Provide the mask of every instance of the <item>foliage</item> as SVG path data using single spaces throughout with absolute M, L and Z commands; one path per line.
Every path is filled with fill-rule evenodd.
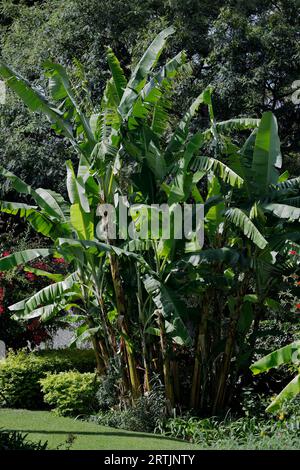
M 101 376 L 99 380 L 99 387 L 97 391 L 96 396 L 98 402 L 99 410 L 106 411 L 119 403 L 120 397 L 120 389 L 122 386 L 122 377 L 121 364 L 117 357 L 117 360 L 112 360 L 105 375 Z
M 28 435 L 17 431 L 7 431 L 0 428 L 0 451 L 11 450 L 26 450 L 37 451 L 35 450 L 41 451 L 46 450 L 48 445 L 47 441 L 43 443 L 41 441 L 37 442 L 34 442 L 27 439 Z
M 44 397 L 44 402 L 48 404 L 56 414 L 63 416 L 75 416 L 88 413 L 92 411 L 96 405 L 95 394 L 98 386 L 97 381 L 97 376 L 92 373 L 81 373 L 77 371 L 70 371 L 68 372 L 62 372 L 53 374 L 49 374 L 44 378 L 40 380 L 41 387 Z
M 10 407 L 34 409 L 42 409 L 45 405 L 42 394 L 39 380 L 46 376 L 48 372 L 52 373 L 71 370 L 76 370 L 80 372 L 92 372 L 95 367 L 94 351 L 86 350 L 55 350 L 26 353 L 23 349 L 16 353 L 10 350 L 5 360 L 2 360 L 0 364 L 0 395 L 1 405 Z
M 253 417 L 249 417 L 237 418 L 229 416 L 223 420 L 218 419 L 214 417 L 204 419 L 200 419 L 195 417 L 184 417 L 170 418 L 165 421 L 161 421 L 160 425 L 156 427 L 156 432 L 174 438 L 187 440 L 208 449 L 254 449 L 259 450 L 282 449 L 295 449 L 299 448 L 299 429 L 300 425 L 299 414 L 287 420 L 264 420 Z
M 299 367 L 300 341 L 296 341 L 271 353 L 252 364 L 251 369 L 254 375 L 267 371 L 272 368 L 281 366 L 283 364 L 294 364 L 296 371 Z M 300 374 L 298 370 L 297 374 L 285 387 L 272 401 L 266 410 L 272 412 L 277 412 L 285 401 L 293 398 L 300 393 Z
M 211 19 L 216 18 L 221 4 L 220 0 L 202 2 L 200 6 L 197 0 L 189 0 L 188 10 L 177 2 L 170 4 L 169 0 L 146 0 L 142 3 L 138 0 L 125 1 L 121 0 L 107 2 L 103 0 L 67 0 L 63 2 L 56 0 L 48 0 L 41 2 L 20 2 L 16 5 L 13 0 L 6 0 L 1 9 L 2 27 L 0 23 L 0 52 L 3 59 L 17 70 L 29 77 L 31 83 L 39 87 L 46 83 L 42 65 L 49 58 L 69 67 L 76 92 L 83 107 L 89 109 L 93 100 L 93 107 L 98 106 L 109 72 L 106 56 L 106 46 L 110 46 L 121 59 L 127 75 L 131 61 L 137 62 L 141 50 L 148 44 L 152 34 L 157 33 L 169 24 L 175 22 L 178 33 L 169 48 L 169 56 L 175 55 L 182 49 L 186 49 L 192 58 L 195 53 L 206 55 L 209 47 L 207 33 Z M 64 192 L 64 172 L 60 163 L 69 158 L 74 159 L 74 152 L 65 139 L 61 139 L 53 133 L 49 135 L 46 120 L 40 116 L 31 115 L 15 97 L 8 93 L 7 104 L 0 109 L 0 163 L 18 175 L 34 187 L 47 187 L 59 192 Z M 6 182 L 1 189 L 6 195 L 9 190 L 9 186 Z M 82 92 L 87 89 L 87 83 L 90 84 L 89 98 Z
M 22 323 L 12 319 L 8 308 L 13 302 L 21 300 L 26 296 L 31 295 L 39 290 L 53 280 L 45 277 L 45 270 L 51 272 L 54 278 L 59 276 L 66 271 L 66 265 L 61 259 L 47 259 L 47 263 L 40 261 L 35 261 L 25 266 L 21 266 L 8 272 L 0 272 L 0 339 L 5 342 L 7 348 L 11 348 L 16 349 L 28 346 L 32 349 L 43 342 L 47 342 L 55 332 L 57 326 L 50 323 L 46 326 L 41 324 L 37 318 L 29 322 Z M 8 256 L 13 250 L 20 250 L 45 246 L 45 241 L 38 237 L 32 231 L 28 225 L 15 223 L 5 215 L 2 223 L 6 225 L 6 231 L 0 235 L 0 257 Z M 44 271 L 43 276 L 37 276 L 36 272 L 42 273 Z
M 134 403 L 134 405 L 126 409 L 120 409 L 116 407 L 112 409 L 100 412 L 96 415 L 92 415 L 89 419 L 91 422 L 95 422 L 101 425 L 138 432 L 153 432 L 158 422 L 166 413 L 166 402 L 164 396 L 163 391 L 156 389 L 143 396 L 138 398 Z
M 91 338 L 96 353 L 98 372 L 107 372 L 111 359 L 118 355 L 122 365 L 122 384 L 127 394 L 135 399 L 151 389 L 151 378 L 158 373 L 163 379 L 169 412 L 181 400 L 179 382 L 179 356 L 193 345 L 189 407 L 217 414 L 227 406 L 231 396 L 230 387 L 250 364 L 261 320 L 277 297 L 276 284 L 294 271 L 288 253 L 290 244 L 299 242 L 299 178 L 289 178 L 286 173 L 280 174 L 282 159 L 276 116 L 271 112 L 265 112 L 260 119 L 244 118 L 218 122 L 214 114 L 212 89 L 208 87 L 192 102 L 177 125 L 170 117 L 170 104 L 186 65 L 186 55 L 182 52 L 158 66 L 159 60 L 169 37 L 174 36 L 174 28 L 169 27 L 158 34 L 146 50 L 128 78 L 110 48 L 107 53 L 111 76 L 104 91 L 100 111 L 85 113 L 70 77 L 62 66 L 48 61 L 44 66 L 49 82 L 49 92 L 41 92 L 1 61 L 0 74 L 31 110 L 46 114 L 57 134 L 66 137 L 77 153 L 77 164 L 66 161 L 68 202 L 60 194 L 41 188 L 35 189 L 3 167 L 1 173 L 18 193 L 32 199 L 30 204 L 2 201 L 0 210 L 26 218 L 34 229 L 51 240 L 47 248 L 19 251 L 0 260 L 0 269 L 7 270 L 41 257 L 60 256 L 68 262 L 70 273 L 30 297 L 11 306 L 15 318 L 25 320 L 36 318 L 46 322 L 55 317 L 79 324 L 73 341 L 78 343 Z M 171 215 L 175 204 L 191 201 L 204 204 L 204 246 L 200 247 L 194 231 L 190 240 L 179 240 L 173 232 L 168 241 L 148 238 L 146 243 L 121 241 L 107 233 L 104 213 L 99 215 L 99 203 L 112 204 L 119 211 L 120 197 L 126 193 L 130 204 L 166 203 Z M 203 107 L 209 113 L 209 127 L 204 131 L 195 130 L 193 119 Z M 142 215 L 131 212 L 132 224 L 137 230 L 143 222 Z M 194 305 L 188 306 L 189 295 L 198 298 Z M 102 230 L 95 229 L 100 221 Z
M 211 37 L 212 41 L 211 50 L 207 62 L 207 68 L 204 72 L 204 83 L 210 82 L 216 87 L 216 109 L 222 113 L 223 120 L 233 116 L 261 115 L 265 111 L 270 110 L 275 113 L 281 130 L 282 144 L 286 157 L 286 163 L 291 174 L 297 176 L 299 172 L 299 125 L 299 106 L 292 103 L 292 95 L 295 91 L 293 84 L 299 77 L 298 61 L 299 53 L 299 43 L 297 37 L 300 21 L 299 9 L 297 0 L 266 2 L 254 1 L 248 2 L 223 2 L 223 6 L 217 19 L 213 24 Z

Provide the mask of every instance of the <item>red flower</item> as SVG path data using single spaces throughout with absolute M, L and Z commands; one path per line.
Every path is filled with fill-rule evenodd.
M 2 253 L 2 257 L 5 257 L 10 255 L 12 253 L 8 250 L 6 250 Z
M 58 264 L 62 264 L 66 262 L 65 261 L 64 258 L 54 258 L 53 261 Z
M 0 305 L 0 314 L 3 314 L 5 311 L 5 309 L 3 305 Z
M 295 255 L 298 253 L 294 250 L 292 250 L 288 253 L 291 255 Z
M 297 305 L 295 306 L 297 310 L 300 310 L 300 303 L 297 303 L 299 304 L 295 304 Z
M 36 280 L 37 278 L 35 274 L 30 272 L 26 272 L 25 275 L 26 279 L 27 279 L 32 282 Z
M 39 261 L 35 263 L 34 262 L 34 267 L 41 270 L 45 270 L 49 267 L 44 263 L 45 262 Z

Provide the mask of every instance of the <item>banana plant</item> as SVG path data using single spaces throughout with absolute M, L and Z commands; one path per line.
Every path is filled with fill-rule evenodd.
M 56 316 L 80 324 L 75 337 L 76 342 L 92 337 L 100 371 L 106 370 L 113 354 L 121 353 L 124 367 L 124 384 L 129 383 L 132 396 L 137 397 L 141 393 L 142 383 L 140 371 L 143 365 L 145 390 L 149 388 L 151 370 L 160 371 L 160 362 L 169 404 L 173 407 L 180 392 L 178 366 L 174 358 L 174 348 L 189 348 L 195 344 L 195 361 L 192 385 L 192 407 L 198 408 L 208 389 L 213 391 L 207 400 L 216 410 L 224 405 L 238 336 L 245 336 L 251 328 L 256 307 L 262 303 L 270 291 L 269 276 L 280 276 L 284 271 L 284 238 L 299 239 L 299 181 L 277 173 L 281 163 L 280 148 L 276 120 L 270 112 L 260 119 L 234 119 L 220 123 L 215 119 L 212 101 L 212 90 L 209 86 L 194 100 L 173 129 L 169 110 L 179 77 L 192 72 L 183 51 L 158 68 L 158 61 L 173 28 L 168 28 L 155 37 L 128 79 L 111 48 L 107 50 L 107 59 L 111 74 L 99 106 L 94 113 L 87 115 L 78 100 L 72 80 L 60 65 L 46 61 L 45 73 L 49 80 L 49 91 L 43 94 L 0 61 L 0 75 L 33 112 L 45 112 L 54 131 L 69 141 L 78 157 L 76 166 L 66 161 L 66 183 L 69 202 L 50 190 L 32 188 L 6 169 L 1 169 L 1 175 L 9 180 L 13 188 L 25 197 L 26 202 L 1 202 L 1 211 L 26 218 L 36 231 L 50 239 L 49 248 L 18 253 L 0 260 L 0 271 L 26 264 L 40 256 L 63 256 L 70 265 L 70 274 L 27 299 L 11 307 L 17 319 L 38 317 L 45 321 Z M 96 228 L 99 221 L 98 204 L 111 204 L 119 211 L 121 197 L 127 195 L 129 202 L 146 205 L 166 203 L 171 214 L 175 206 L 191 200 L 204 205 L 205 242 L 202 248 L 194 241 L 177 240 L 173 235 L 169 240 L 114 240 L 105 233 L 99 239 Z M 192 122 L 201 106 L 208 107 L 210 119 L 209 130 L 194 129 Z M 230 137 L 230 133 L 253 131 L 243 147 L 239 148 Z M 187 307 L 186 300 L 189 295 L 196 296 L 199 302 L 196 307 Z M 132 296 L 129 287 L 131 281 L 136 295 Z M 138 224 L 140 219 L 131 215 L 133 223 Z M 113 321 L 110 312 L 117 311 Z M 155 358 L 159 350 L 160 361 Z M 191 331 L 191 322 L 196 333 Z
M 129 322 L 119 258 L 126 256 L 142 267 L 144 275 L 157 276 L 140 255 L 124 250 L 113 240 L 98 241 L 96 235 L 97 211 L 98 204 L 114 203 L 124 192 L 122 169 L 127 159 L 126 166 L 135 165 L 140 168 L 144 166 L 161 179 L 165 176 L 167 165 L 156 146 L 156 134 L 162 134 L 167 125 L 164 107 L 171 83 L 186 60 L 184 52 L 180 53 L 158 70 L 153 72 L 168 37 L 175 31 L 169 27 L 157 36 L 146 51 L 128 81 L 111 49 L 107 50 L 107 57 L 112 76 L 105 89 L 99 113 L 86 116 L 76 98 L 76 93 L 71 80 L 64 68 L 49 61 L 45 62 L 45 73 L 49 80 L 49 92 L 43 94 L 32 87 L 28 81 L 0 61 L 0 74 L 7 84 L 25 103 L 32 111 L 45 113 L 56 132 L 69 140 L 78 155 L 77 171 L 70 161 L 66 162 L 68 202 L 59 194 L 40 188 L 35 190 L 6 169 L 1 168 L 1 175 L 9 180 L 16 191 L 35 202 L 31 205 L 26 203 L 1 201 L 1 211 L 26 218 L 34 229 L 53 241 L 49 249 L 16 253 L 2 260 L 0 269 L 5 270 L 27 263 L 40 256 L 58 255 L 63 256 L 73 269 L 72 274 L 65 279 L 49 286 L 32 297 L 10 307 L 16 318 L 25 320 L 37 316 L 44 322 L 74 307 L 78 313 L 73 321 L 83 321 L 77 332 L 76 341 L 92 336 L 100 368 L 113 353 L 115 341 L 109 321 L 103 294 L 110 273 L 115 295 L 114 302 L 118 312 L 118 331 L 132 393 L 135 398 L 141 392 L 134 350 L 130 339 Z M 170 307 L 165 310 L 164 322 L 176 324 L 171 329 L 178 336 L 176 325 L 181 323 L 177 312 Z M 142 150 L 135 142 L 140 143 L 141 134 L 146 136 L 142 144 Z M 145 124 L 151 113 L 152 117 L 150 126 Z M 68 320 L 72 321 L 72 315 L 67 315 Z M 134 189 L 127 188 L 129 195 Z

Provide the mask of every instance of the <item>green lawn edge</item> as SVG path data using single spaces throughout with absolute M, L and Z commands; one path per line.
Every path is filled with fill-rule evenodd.
M 70 450 L 196 450 L 200 447 L 189 443 L 173 439 L 168 439 L 161 436 L 139 432 L 133 432 L 101 426 L 99 425 L 69 418 L 59 417 L 50 412 L 44 411 L 37 411 L 6 409 L 0 409 L 0 428 L 8 430 L 17 430 L 22 432 L 28 434 L 28 439 L 34 441 L 48 441 L 48 445 L 50 449 L 55 449 L 66 442 L 70 434 L 77 436 Z M 63 450 L 67 447 L 64 445 L 59 449 Z

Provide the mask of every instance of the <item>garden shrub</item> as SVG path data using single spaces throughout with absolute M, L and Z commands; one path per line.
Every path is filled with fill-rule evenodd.
M 137 399 L 132 407 L 121 410 L 117 408 L 99 412 L 96 416 L 91 416 L 90 420 L 102 425 L 139 432 L 153 432 L 159 421 L 162 420 L 166 413 L 166 399 L 165 401 L 163 390 L 154 390 L 149 393 Z
M 27 439 L 28 434 L 24 434 L 18 431 L 8 431 L 0 429 L 0 451 L 11 450 L 46 450 L 48 445 L 47 441 L 43 443 L 41 441 L 37 442 L 33 442 Z
M 96 391 L 99 385 L 96 374 L 92 373 L 82 373 L 75 371 L 71 371 L 69 372 L 61 372 L 57 374 L 49 374 L 40 381 L 44 395 L 44 401 L 49 404 L 55 413 L 62 416 L 72 416 L 91 413 L 97 408 Z
M 27 353 L 24 349 L 17 352 L 9 351 L 5 360 L 0 361 L 0 405 L 15 408 L 40 409 L 45 407 L 41 387 L 39 381 L 49 373 L 54 373 L 75 370 L 79 372 L 93 372 L 95 368 L 95 360 L 93 350 L 80 350 L 62 349 L 60 350 L 49 350 Z

